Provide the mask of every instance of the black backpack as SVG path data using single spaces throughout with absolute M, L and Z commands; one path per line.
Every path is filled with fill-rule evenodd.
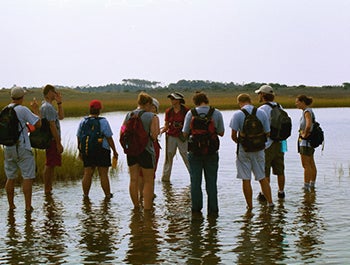
M 95 157 L 99 156 L 100 152 L 102 149 L 102 144 L 104 136 L 102 134 L 100 126 L 100 120 L 105 118 L 101 117 L 86 117 L 83 122 L 81 126 L 81 128 L 79 136 L 79 150 L 83 157 Z
M 243 128 L 239 135 L 239 142 L 242 145 L 245 152 L 256 152 L 265 149 L 265 144 L 267 140 L 266 134 L 264 130 L 263 126 L 261 122 L 257 117 L 256 115 L 257 109 L 255 106 L 251 114 L 245 109 L 241 109 L 241 110 L 245 115 L 244 123 L 243 124 Z
M 313 128 L 308 138 L 307 139 L 309 142 L 311 146 L 311 147 L 316 148 L 321 145 L 323 144 L 324 140 L 324 133 L 318 122 L 317 123 L 313 117 Z
M 292 125 L 292 121 L 290 117 L 288 115 L 286 111 L 284 111 L 278 103 L 275 105 L 268 102 L 264 104 L 271 106 L 272 110 L 271 111 L 270 138 L 275 141 L 280 141 L 285 140 L 291 135 Z
M 31 143 L 31 147 L 33 148 L 42 149 L 49 149 L 52 138 L 51 130 L 49 121 L 45 118 L 44 118 L 42 119 L 41 120 L 41 127 L 37 129 L 30 133 L 29 138 Z
M 7 146 L 11 146 L 16 144 L 23 129 L 19 130 L 19 124 L 21 127 L 21 125 L 18 119 L 16 111 L 14 109 L 17 105 L 17 104 L 13 106 L 5 106 L 0 113 L 0 144 L 6 145 Z
M 216 153 L 219 148 L 220 143 L 216 131 L 214 121 L 212 118 L 213 113 L 216 109 L 211 106 L 207 114 L 198 114 L 195 108 L 191 108 L 192 118 L 190 125 L 190 137 L 188 143 L 188 151 L 189 151 L 196 155 L 208 155 Z

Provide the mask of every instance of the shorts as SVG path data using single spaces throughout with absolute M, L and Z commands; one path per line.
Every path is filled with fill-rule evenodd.
M 101 148 L 97 153 L 91 156 L 82 156 L 84 167 L 110 167 L 111 165 L 111 153 L 110 149 Z
M 22 148 L 17 148 L 15 145 L 10 147 L 6 147 L 4 153 L 5 158 L 4 165 L 5 174 L 8 179 L 15 179 L 18 175 L 18 169 L 20 169 L 23 179 L 35 179 L 35 162 L 34 157 L 32 151 Z
M 129 167 L 133 166 L 133 165 L 137 164 L 141 165 L 139 166 L 146 169 L 153 169 L 155 166 L 155 160 L 153 155 L 146 150 L 144 150 L 141 154 L 137 156 L 133 156 L 127 155 L 127 162 Z
M 281 143 L 279 142 L 273 142 L 269 148 L 265 150 L 265 175 L 266 177 L 270 177 L 270 170 L 272 166 L 274 176 L 275 175 L 284 175 L 284 154 L 281 150 Z
M 315 150 L 313 147 L 307 146 L 299 146 L 298 152 L 302 155 L 308 156 L 312 156 L 314 154 Z
M 62 154 L 57 152 L 57 148 L 56 141 L 54 140 L 52 140 L 48 149 L 46 149 L 46 163 L 45 165 L 50 167 L 61 166 L 62 160 Z
M 251 174 L 253 171 L 254 177 L 255 175 L 255 180 L 259 181 L 265 178 L 265 155 L 264 150 L 263 150 L 256 152 L 246 152 L 242 149 L 244 148 L 239 148 L 239 151 L 236 159 L 237 173 L 237 178 L 244 180 L 251 180 Z

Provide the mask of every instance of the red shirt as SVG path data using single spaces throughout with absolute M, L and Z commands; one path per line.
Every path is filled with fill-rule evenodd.
M 185 116 L 189 108 L 183 105 L 181 105 L 181 110 L 176 113 L 173 108 L 173 107 L 167 109 L 165 115 L 165 122 L 169 124 L 169 125 L 168 129 L 166 133 L 170 136 L 177 137 L 179 136 L 182 130 L 184 123 Z

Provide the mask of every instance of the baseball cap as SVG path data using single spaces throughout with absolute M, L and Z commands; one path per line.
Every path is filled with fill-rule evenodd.
M 171 98 L 173 98 L 177 100 L 181 100 L 179 101 L 183 104 L 185 103 L 184 96 L 184 95 L 178 92 L 174 92 L 170 94 L 166 97 Z
M 22 98 L 25 94 L 27 92 L 21 87 L 13 87 L 11 90 L 11 98 L 16 99 Z
M 255 90 L 255 93 L 259 94 L 260 93 L 270 94 L 274 94 L 273 88 L 271 86 L 267 85 L 263 85 L 257 90 Z
M 90 103 L 90 108 L 98 109 L 102 109 L 102 103 L 98 100 L 92 100 Z

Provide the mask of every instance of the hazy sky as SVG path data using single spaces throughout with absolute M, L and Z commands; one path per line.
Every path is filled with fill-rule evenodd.
M 350 81 L 350 0 L 0 0 L 0 87 L 11 87 L 15 84 L 22 86 L 41 86 L 47 83 L 72 86 L 83 85 L 103 85 L 111 83 L 121 83 L 122 79 L 135 78 L 161 82 L 165 84 L 183 79 L 242 83 L 255 82 L 273 82 L 290 85 L 336 85 Z

